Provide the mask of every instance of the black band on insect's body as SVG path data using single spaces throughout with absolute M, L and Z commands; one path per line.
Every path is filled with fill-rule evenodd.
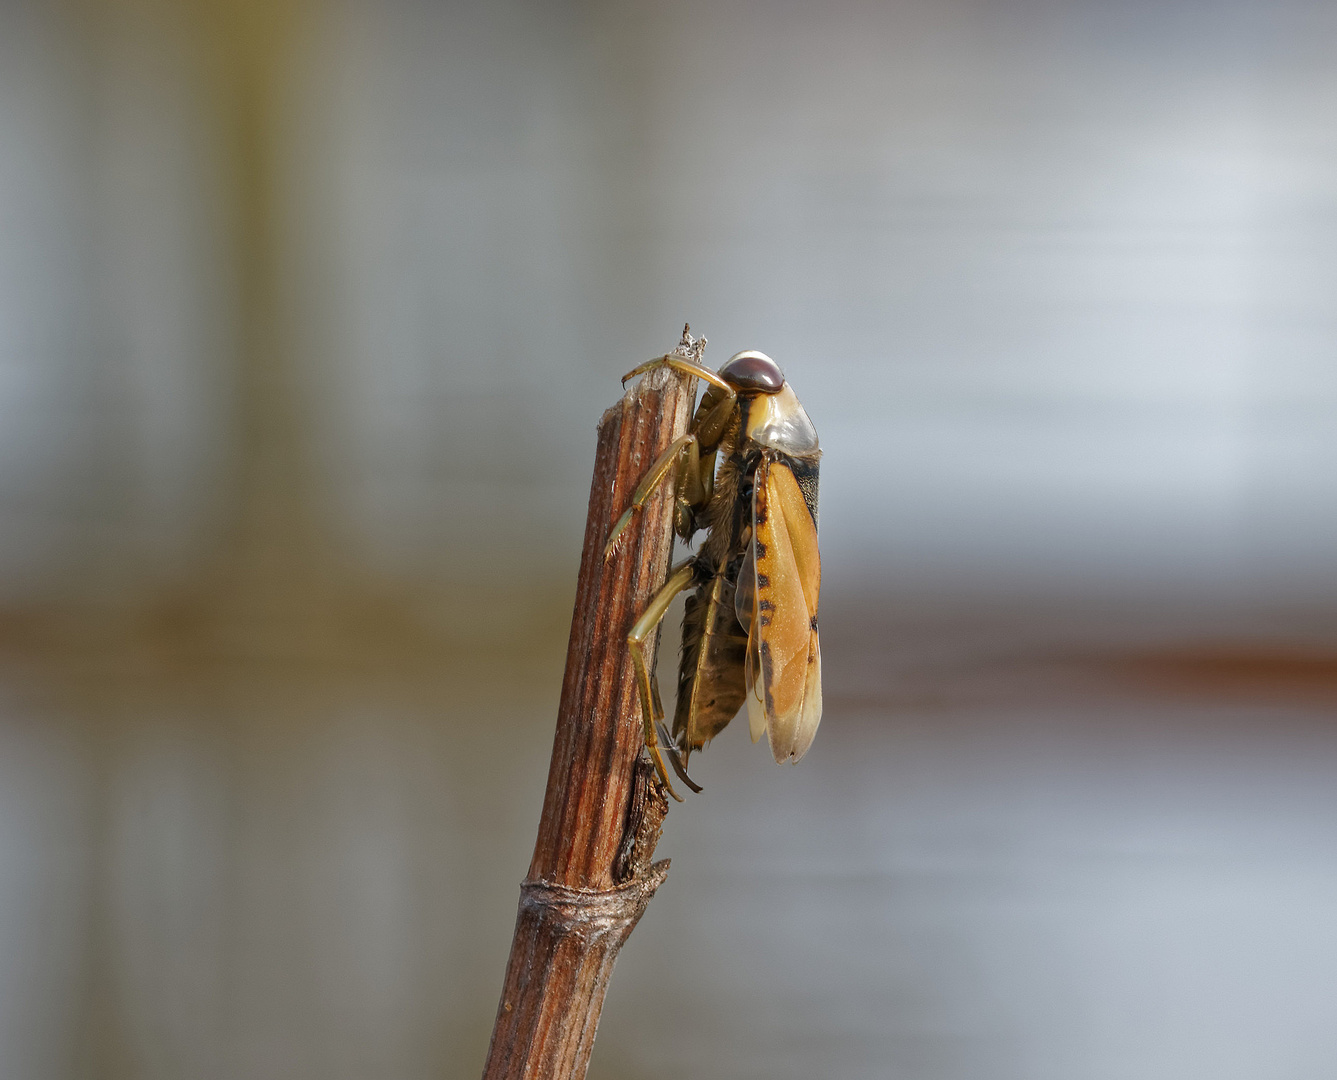
M 816 526 L 818 519 L 819 459 L 803 458 L 781 455 L 779 459 L 791 469 L 803 495 L 807 507 Z

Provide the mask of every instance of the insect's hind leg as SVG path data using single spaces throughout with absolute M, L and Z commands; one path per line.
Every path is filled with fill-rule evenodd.
M 651 600 L 628 634 L 627 640 L 635 671 L 642 714 L 644 741 L 660 780 L 676 801 L 683 801 L 673 788 L 668 778 L 661 750 L 667 751 L 676 773 L 695 791 L 701 790 L 687 775 L 671 742 L 661 748 L 655 725 L 663 720 L 663 710 L 656 683 L 651 674 L 645 648 L 646 643 L 666 613 L 673 599 L 696 582 L 695 560 L 689 558 L 673 569 L 665 585 Z

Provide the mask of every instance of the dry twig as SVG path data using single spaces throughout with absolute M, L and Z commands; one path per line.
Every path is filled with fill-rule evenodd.
M 615 959 L 667 872 L 669 861 L 651 862 L 668 802 L 650 764 L 641 756 L 642 727 L 626 636 L 638 614 L 665 580 L 672 547 L 672 500 L 666 484 L 632 523 L 613 558 L 603 560 L 604 541 L 645 470 L 689 424 L 696 380 L 661 368 L 643 376 L 601 420 L 578 585 L 553 752 L 536 848 L 521 894 L 516 928 L 483 1080 L 579 1080 L 585 1076 L 605 992 Z

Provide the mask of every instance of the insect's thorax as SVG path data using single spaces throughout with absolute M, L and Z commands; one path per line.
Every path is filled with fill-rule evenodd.
M 815 522 L 817 514 L 816 480 L 820 449 L 814 427 L 788 383 L 774 393 L 739 393 L 730 417 L 716 440 L 702 443 L 700 450 L 718 460 L 711 497 L 690 516 L 691 528 L 708 530 L 696 558 L 702 575 L 731 574 L 743 557 L 750 536 L 752 485 L 757 466 L 764 454 L 789 464 L 799 481 Z M 723 401 L 723 392 L 713 386 L 702 398 L 693 421 L 699 427 L 709 426 L 707 418 Z

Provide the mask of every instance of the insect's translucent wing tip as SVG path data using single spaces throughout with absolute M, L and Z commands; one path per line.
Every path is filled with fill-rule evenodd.
M 795 762 L 801 759 L 813 742 L 822 714 L 822 696 L 820 643 L 814 632 L 811 647 L 811 655 L 801 711 L 795 729 L 790 758 Z
M 767 724 L 764 703 L 755 692 L 749 692 L 747 698 L 747 706 L 750 737 L 753 744 L 758 743 L 767 730 Z
M 754 654 L 756 650 L 756 638 L 754 630 L 749 633 L 745 668 L 746 706 L 748 718 L 749 732 L 752 743 L 757 744 L 767 729 L 767 722 L 761 684 L 759 661 L 754 662 Z

